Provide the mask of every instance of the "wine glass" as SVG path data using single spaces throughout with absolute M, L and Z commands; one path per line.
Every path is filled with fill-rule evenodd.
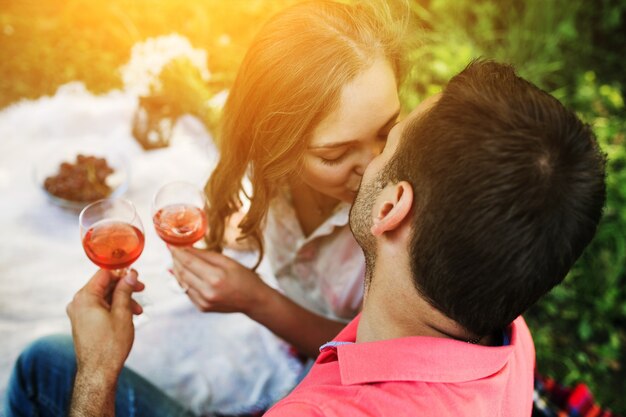
M 205 235 L 207 228 L 207 221 L 204 210 L 206 200 L 201 190 L 193 184 L 181 181 L 165 184 L 158 190 L 153 199 L 152 206 L 153 221 L 157 234 L 167 243 L 174 246 L 191 246 Z
M 199 188 L 187 182 L 177 181 L 162 186 L 155 195 L 152 202 L 152 213 L 154 226 L 159 237 L 167 243 L 173 246 L 191 246 L 203 237 L 207 229 L 207 222 L 204 209 L 206 203 L 205 196 Z M 187 290 L 182 288 L 173 281 L 170 281 L 170 289 L 176 293 L 186 293 Z M 170 266 L 170 273 L 174 274 Z
M 79 222 L 82 244 L 86 254 L 90 260 L 101 268 L 109 270 L 117 277 L 121 277 L 127 274 L 129 266 L 138 259 L 144 248 L 144 235 L 143 226 L 134 206 L 130 201 L 120 198 L 99 200 L 91 203 L 82 210 L 79 216 Z

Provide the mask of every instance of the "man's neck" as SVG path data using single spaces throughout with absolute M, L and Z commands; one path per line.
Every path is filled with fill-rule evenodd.
M 384 271 L 375 271 L 365 299 L 357 333 L 357 342 L 368 342 L 415 336 L 421 336 L 447 338 L 463 341 L 473 339 L 475 335 L 470 334 L 458 324 L 437 310 L 421 297 L 413 286 L 411 280 L 395 276 L 382 275 Z M 492 337 L 486 336 L 479 341 L 480 345 L 491 345 L 495 342 Z M 395 274 L 399 273 L 396 269 Z
M 444 337 L 444 334 L 431 324 L 434 318 L 428 308 L 419 305 L 426 302 L 422 300 L 410 300 L 413 302 L 407 302 L 406 298 L 399 300 L 395 297 L 383 297 L 371 292 L 364 303 L 357 333 L 357 342 L 364 342 L 377 341 L 403 337 L 418 336 Z M 383 301 L 378 301 L 382 298 L 387 298 Z

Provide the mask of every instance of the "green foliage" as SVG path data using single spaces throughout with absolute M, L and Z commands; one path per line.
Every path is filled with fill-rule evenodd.
M 583 12 L 578 17 L 578 27 L 588 41 L 583 43 L 579 42 L 577 52 L 574 57 L 583 57 L 591 62 L 599 79 L 609 83 L 615 82 L 621 85 L 623 93 L 626 86 L 626 71 L 624 71 L 624 57 L 626 53 L 626 0 L 597 0 L 585 2 Z
M 234 74 L 252 37 L 269 16 L 297 0 L 244 0 L 235 1 L 209 0 L 199 1 L 153 0 L 19 0 L 21 1 L 1 1 L 0 13 L 0 108 L 22 98 L 33 98 L 54 93 L 59 85 L 75 80 L 83 81 L 92 92 L 100 93 L 121 87 L 119 68 L 129 59 L 132 45 L 147 38 L 172 33 L 178 33 L 188 38 L 196 48 L 203 48 L 209 52 L 208 65 L 212 73 L 224 78 Z
M 514 64 L 520 74 L 550 92 L 579 113 L 582 118 L 592 126 L 600 144 L 608 156 L 607 201 L 604 216 L 595 238 L 562 285 L 556 288 L 529 311 L 526 317 L 535 339 L 538 371 L 570 385 L 582 382 L 588 384 L 599 402 L 622 414 L 626 413 L 626 354 L 626 115 L 624 104 L 624 72 L 611 64 L 614 58 L 623 61 L 625 43 L 618 49 L 612 39 L 624 39 L 624 16 L 626 1 L 585 2 L 581 0 L 474 1 L 432 0 L 428 2 L 412 2 L 412 10 L 422 29 L 416 33 L 418 48 L 413 49 L 408 57 L 412 69 L 402 90 L 402 96 L 407 108 L 412 108 L 424 98 L 440 90 L 446 82 L 473 58 L 484 57 Z M 600 38 L 608 39 L 605 49 L 593 42 Z
M 178 58 L 172 61 L 164 67 L 160 74 L 161 87 L 156 92 L 153 88 L 152 94 L 160 95 L 165 101 L 176 107 L 176 112 L 180 114 L 190 114 L 198 118 L 212 131 L 217 130 L 221 108 L 211 107 L 210 102 L 211 98 L 220 91 L 232 83 L 232 78 L 226 75 L 218 76 L 214 75 L 208 83 L 203 81 L 198 69 L 187 60 Z
M 472 59 L 482 57 L 513 64 L 522 76 L 553 93 L 559 98 L 563 98 L 565 91 L 559 89 L 568 84 L 572 75 L 566 69 L 571 56 L 570 46 L 576 39 L 576 19 L 581 10 L 582 0 L 556 0 L 549 3 L 537 0 L 527 1 L 496 2 L 488 0 L 465 1 L 433 0 L 425 6 L 417 2 L 411 2 L 414 15 L 422 28 L 416 35 L 420 46 L 412 51 L 409 60 L 412 70 L 403 92 L 407 105 L 412 106 L 425 97 L 437 91 Z
M 608 158 L 607 199 L 604 216 L 593 241 L 564 282 L 533 308 L 527 318 L 532 326 L 540 369 L 559 377 L 568 384 L 582 381 L 590 385 L 602 402 L 623 413 L 626 406 L 621 393 L 626 392 L 626 188 L 626 121 L 624 117 L 624 100 L 619 90 L 614 86 L 598 84 L 594 72 L 588 71 L 579 76 L 577 90 L 572 103 L 591 126 Z

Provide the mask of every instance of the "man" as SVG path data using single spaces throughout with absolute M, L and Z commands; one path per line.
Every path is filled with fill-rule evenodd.
M 590 129 L 552 97 L 515 75 L 512 67 L 478 60 L 452 79 L 441 95 L 429 98 L 392 130 L 383 153 L 368 166 L 350 217 L 351 227 L 365 254 L 367 263 L 366 288 L 362 313 L 331 342 L 323 346 L 313 369 L 300 385 L 266 414 L 270 416 L 531 416 L 534 350 L 529 331 L 520 315 L 541 296 L 560 283 L 595 233 L 605 199 L 604 159 Z M 107 302 L 112 277 L 100 270 L 67 307 L 73 328 L 78 367 L 72 400 L 71 416 L 112 416 L 118 376 L 133 342 L 132 314 L 141 312 L 129 296 L 142 287 L 133 273 L 128 282 L 121 279 Z M 26 380 L 29 367 L 17 365 L 14 380 Z M 18 393 L 8 399 L 18 403 Z

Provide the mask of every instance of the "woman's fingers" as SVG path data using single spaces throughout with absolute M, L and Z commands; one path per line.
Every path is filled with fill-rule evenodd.
M 200 311 L 244 312 L 248 310 L 254 302 L 256 285 L 261 282 L 256 274 L 230 258 L 215 252 L 202 251 L 189 248 L 182 249 L 176 248 L 170 248 L 172 255 L 175 274 L 180 286 L 188 289 L 187 295 Z
M 174 264 L 175 272 L 180 286 L 189 294 L 189 291 L 194 290 L 204 299 L 211 300 L 214 296 L 213 283 L 215 280 L 214 275 L 221 272 L 209 265 L 205 264 L 205 267 L 200 276 L 195 273 L 184 264 L 179 261 L 175 261 Z
M 184 252 L 222 269 L 225 269 L 232 265 L 233 261 L 230 257 L 226 256 L 221 253 L 213 251 L 208 251 L 191 247 L 181 250 Z
M 204 258 L 198 256 L 194 253 L 189 252 L 186 250 L 177 249 L 172 252 L 175 265 L 178 265 L 178 272 L 182 271 L 190 273 L 192 276 L 207 282 L 211 284 L 215 283 L 216 278 L 223 275 L 223 269 L 220 267 L 214 264 L 206 262 Z
M 176 261 L 174 261 L 172 267 L 168 270 L 178 283 L 179 287 L 186 291 L 188 288 L 183 283 L 180 270 L 181 269 Z
M 189 285 L 185 282 L 184 278 L 185 270 L 177 260 L 174 260 L 173 263 L 171 271 L 172 275 L 174 276 L 180 287 L 182 289 L 186 292 L 188 291 Z
M 194 305 L 201 311 L 206 312 L 211 311 L 211 303 L 206 300 L 196 289 L 190 287 L 187 292 L 187 295 Z

